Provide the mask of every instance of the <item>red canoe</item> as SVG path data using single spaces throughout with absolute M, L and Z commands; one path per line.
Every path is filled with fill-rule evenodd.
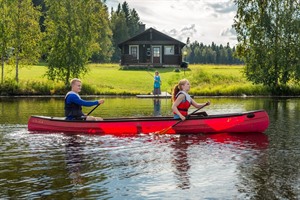
M 223 132 L 232 133 L 255 132 L 263 132 L 268 128 L 269 122 L 269 118 L 267 112 L 263 110 L 259 110 L 253 111 L 239 113 L 223 114 L 203 116 L 204 115 L 192 115 L 189 119 L 176 124 L 179 121 L 170 117 L 150 117 L 128 118 L 112 118 L 104 119 L 104 121 L 68 121 L 58 117 L 35 116 L 31 116 L 28 122 L 28 131 L 49 132 L 82 133 L 93 134 L 111 134 L 115 135 L 132 134 L 138 134 L 143 133 L 145 134 L 159 132 L 164 129 L 168 129 L 168 131 L 163 133 L 170 134 L 184 134 L 207 133 L 225 133 Z M 169 128 L 175 124 L 177 125 L 171 128 Z

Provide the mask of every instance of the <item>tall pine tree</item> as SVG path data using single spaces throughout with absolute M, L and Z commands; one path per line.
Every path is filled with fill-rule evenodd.
M 119 62 L 119 61 L 121 57 L 121 52 L 119 48 L 118 49 L 118 44 L 122 42 L 139 33 L 139 25 L 141 24 L 140 19 L 137 12 L 133 9 L 130 9 L 128 4 L 125 0 L 122 5 L 118 3 L 118 7 L 116 11 L 115 12 L 112 8 L 111 15 L 111 28 L 113 32 L 113 42 L 114 52 L 112 57 L 112 61 L 115 62 Z

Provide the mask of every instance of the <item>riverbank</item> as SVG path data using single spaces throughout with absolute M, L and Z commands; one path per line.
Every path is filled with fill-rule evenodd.
M 83 82 L 82 95 L 105 95 L 132 96 L 140 94 L 151 94 L 153 87 L 153 77 L 155 70 L 159 70 L 162 82 L 161 91 L 171 93 L 174 85 L 182 78 L 187 78 L 191 84 L 191 94 L 197 96 L 255 96 L 260 95 L 267 96 L 271 95 L 270 90 L 262 85 L 254 85 L 243 76 L 243 70 L 244 66 L 236 65 L 189 65 L 188 70 L 179 69 L 179 72 L 173 68 L 140 69 L 124 70 L 117 64 L 90 64 L 88 73 L 81 78 Z M 47 69 L 46 65 L 24 67 L 19 70 L 19 85 L 13 81 L 13 70 L 6 75 L 4 83 L 0 87 L 2 96 L 21 95 L 64 95 L 68 90 L 62 82 L 57 82 L 49 81 L 44 75 Z M 299 87 L 295 87 L 290 92 L 292 95 L 299 94 Z

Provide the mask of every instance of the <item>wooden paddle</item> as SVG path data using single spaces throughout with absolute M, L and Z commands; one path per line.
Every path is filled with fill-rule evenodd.
M 184 121 L 181 120 L 179 121 L 173 125 L 167 128 L 157 132 L 154 133 L 156 134 L 164 134 L 166 133 L 171 129 L 180 123 Z M 206 103 L 202 106 L 186 116 L 186 120 L 193 114 L 195 113 L 199 110 L 203 108 L 208 105 L 210 104 L 208 102 Z
M 86 116 L 90 115 L 100 104 L 99 104 L 93 108 Z

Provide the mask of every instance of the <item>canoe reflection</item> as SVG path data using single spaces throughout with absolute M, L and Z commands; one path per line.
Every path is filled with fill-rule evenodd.
M 266 149 L 268 146 L 268 136 L 263 133 L 219 133 L 217 134 L 203 134 L 181 135 L 153 135 L 117 136 L 110 137 L 113 145 L 104 146 L 108 153 L 109 151 L 116 152 L 116 147 L 119 144 L 127 146 L 122 142 L 127 141 L 130 148 L 127 148 L 127 151 L 122 148 L 117 152 L 118 158 L 115 162 L 123 161 L 120 165 L 114 163 L 114 167 L 126 166 L 127 161 L 132 169 L 127 172 L 122 171 L 122 176 L 131 177 L 134 170 L 132 166 L 145 165 L 146 161 L 134 163 L 131 159 L 134 157 L 138 160 L 141 157 L 135 157 L 135 153 L 130 151 L 133 149 L 130 146 L 133 141 L 140 141 L 143 143 L 150 143 L 150 148 L 145 151 L 146 155 L 142 158 L 145 159 L 151 163 L 151 159 L 147 160 L 148 156 L 152 158 L 153 154 L 157 154 L 157 148 L 153 152 L 149 149 L 157 144 L 165 146 L 167 148 L 171 148 L 171 156 L 169 153 L 163 156 L 170 156 L 170 162 L 175 180 L 176 187 L 183 190 L 191 189 L 191 178 L 194 173 L 203 173 L 203 162 L 207 157 L 218 156 L 223 157 L 222 153 L 227 152 L 230 157 L 238 151 L 243 152 L 247 151 L 247 155 L 251 156 L 251 149 L 257 151 Z M 92 157 L 87 159 L 85 147 L 88 146 L 93 146 L 95 141 L 102 141 L 101 136 L 94 140 L 90 140 L 91 144 L 87 145 L 88 141 L 78 135 L 69 135 L 66 147 L 66 166 L 69 176 L 70 181 L 73 186 L 86 184 L 87 179 L 81 174 L 85 171 L 91 170 L 86 168 L 88 162 L 96 158 Z M 98 159 L 97 170 L 100 170 L 102 165 L 104 166 L 106 161 L 102 159 Z M 212 158 L 210 164 L 215 162 L 219 158 Z M 200 154 L 198 153 L 203 150 L 209 150 Z M 201 155 L 206 153 L 209 153 L 205 156 L 201 157 Z M 261 159 L 260 157 L 256 157 L 253 159 Z M 145 166 L 140 166 L 140 168 L 145 168 Z M 77 195 L 79 193 L 83 191 L 77 191 Z M 106 179 L 105 176 L 100 179 Z M 197 163 L 199 160 L 202 163 Z M 219 150 L 219 152 L 213 152 Z M 99 151 L 97 154 L 101 154 Z
M 189 147 L 192 145 L 212 143 L 217 144 L 224 145 L 229 144 L 235 149 L 241 149 L 245 150 L 252 149 L 257 149 L 259 150 L 268 148 L 268 136 L 263 133 L 220 133 L 218 134 L 192 135 L 181 135 L 176 138 L 175 137 L 171 139 L 172 141 L 171 147 L 175 149 L 172 152 L 173 159 L 172 164 L 174 168 L 174 174 L 178 182 L 176 187 L 183 189 L 189 189 L 191 184 L 190 183 L 190 171 L 191 165 L 189 162 Z

